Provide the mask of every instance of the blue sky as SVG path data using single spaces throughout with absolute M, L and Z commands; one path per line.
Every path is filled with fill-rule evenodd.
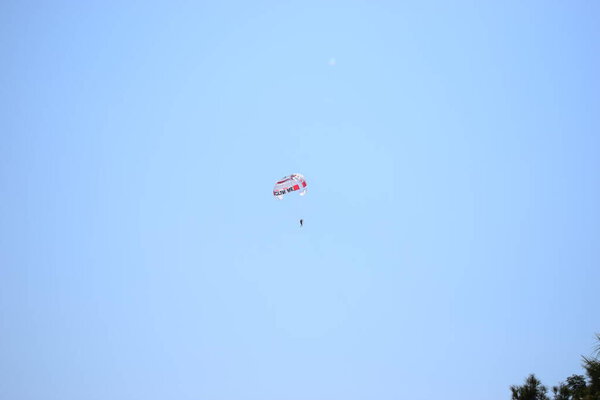
M 591 352 L 595 332 L 600 331 L 598 288 L 600 280 L 600 55 L 599 4 L 591 1 L 474 2 L 372 1 L 76 2 L 4 1 L 0 7 L 0 382 L 0 399 L 299 399 L 509 399 L 509 387 L 533 371 L 549 386 L 580 370 L 580 355 Z M 275 180 L 294 172 L 304 173 L 309 183 L 309 195 L 276 201 L 271 192 Z

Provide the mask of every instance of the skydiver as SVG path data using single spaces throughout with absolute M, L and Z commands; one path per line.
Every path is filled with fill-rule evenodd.
M 300 219 L 299 221 L 300 223 L 301 228 L 303 225 L 303 219 Z

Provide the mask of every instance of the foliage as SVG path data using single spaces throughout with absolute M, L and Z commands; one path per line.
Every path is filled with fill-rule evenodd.
M 587 397 L 584 397 L 584 400 L 600 400 L 600 360 L 597 358 L 591 358 L 583 357 L 583 366 L 586 371 L 588 377 L 587 392 L 586 390 Z
M 524 384 L 520 386 L 514 386 L 514 385 L 510 387 L 512 394 L 512 400 L 549 400 L 546 394 L 547 388 L 541 384 L 541 382 L 536 378 L 534 374 L 530 374 L 526 379 Z
M 583 400 L 584 398 L 586 387 L 586 381 L 584 376 L 580 375 L 573 375 L 567 378 L 566 383 L 560 383 L 559 386 L 554 386 L 552 390 L 554 394 L 554 400 Z
M 594 349 L 595 353 L 592 357 L 582 357 L 583 363 L 582 365 L 587 375 L 572 375 L 558 385 L 552 387 L 553 400 L 600 400 L 600 334 L 596 334 L 597 344 Z M 546 394 L 547 390 L 545 386 L 536 378 L 534 374 L 530 374 L 523 385 L 511 386 L 512 400 L 549 400 Z

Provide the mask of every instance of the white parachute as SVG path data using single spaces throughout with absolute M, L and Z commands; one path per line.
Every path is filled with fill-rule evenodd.
M 307 191 L 307 183 L 303 175 L 299 174 L 292 174 L 285 177 L 276 182 L 273 191 L 273 195 L 279 200 L 283 199 L 284 195 L 291 192 L 298 191 L 301 196 L 305 195 Z

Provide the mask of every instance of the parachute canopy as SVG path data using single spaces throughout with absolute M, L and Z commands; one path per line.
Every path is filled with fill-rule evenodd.
M 301 196 L 305 195 L 307 190 L 307 183 L 303 175 L 299 174 L 292 174 L 280 179 L 275 185 L 273 191 L 273 195 L 280 200 L 283 199 L 284 195 L 291 192 L 298 191 Z

